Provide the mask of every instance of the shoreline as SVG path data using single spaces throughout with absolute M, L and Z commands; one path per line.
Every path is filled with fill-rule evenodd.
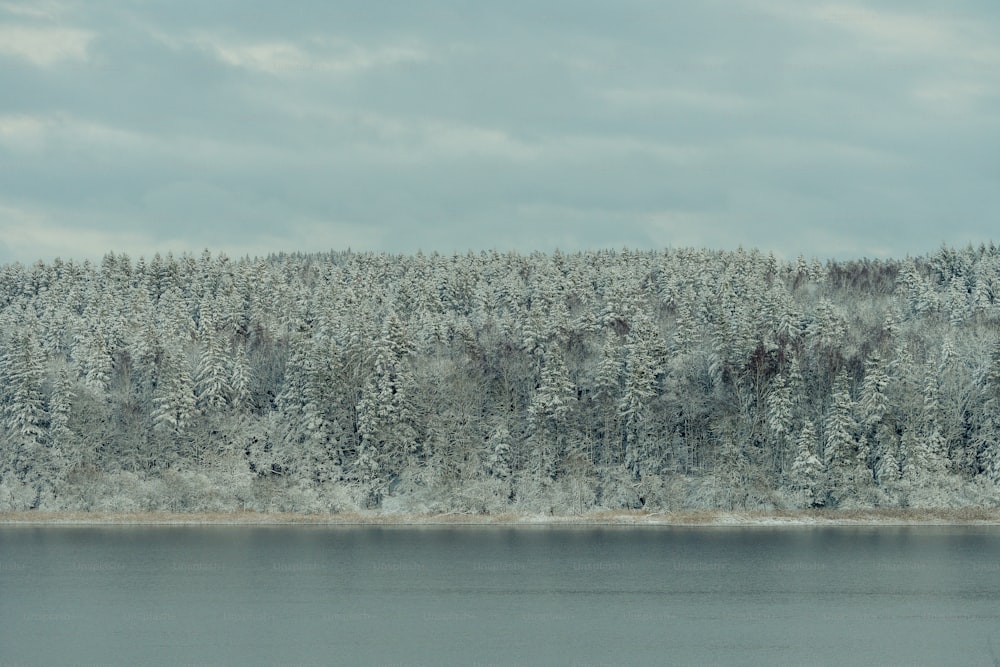
M 227 513 L 41 511 L 0 512 L 0 525 L 252 525 L 401 526 L 603 526 L 708 526 L 731 527 L 767 526 L 896 526 L 919 525 L 1000 525 L 1000 508 L 962 508 L 954 509 L 783 510 L 765 511 L 733 511 L 711 510 L 671 512 L 607 511 L 576 515 L 508 514 L 490 515 L 450 513 L 438 514 L 389 514 L 374 512 L 318 514 L 237 512 Z

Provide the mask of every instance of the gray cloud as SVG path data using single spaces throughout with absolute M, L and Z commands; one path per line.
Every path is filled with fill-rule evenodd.
M 680 245 L 755 246 L 787 255 L 899 255 L 989 239 L 999 213 L 1000 13 L 989 4 L 837 3 L 823 6 L 778 0 L 745 0 L 691 4 L 577 2 L 480 4 L 433 2 L 386 8 L 365 3 L 297 3 L 294 13 L 269 3 L 0 4 L 0 87 L 0 262 L 124 249 L 134 254 L 208 247 L 236 254 L 349 246 L 396 251 L 496 248 L 534 249 Z

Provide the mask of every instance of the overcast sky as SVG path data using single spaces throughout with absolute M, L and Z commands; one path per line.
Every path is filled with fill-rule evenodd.
M 939 245 L 1000 240 L 1000 5 L 992 0 L 827 3 L 795 0 L 413 2 L 90 1 L 0 0 L 0 262 L 99 257 L 110 250 L 148 256 L 157 251 L 224 251 L 233 256 L 334 249 L 463 252 L 469 249 L 574 250 L 611 247 L 754 246 L 786 256 L 899 256 L 934 251 Z

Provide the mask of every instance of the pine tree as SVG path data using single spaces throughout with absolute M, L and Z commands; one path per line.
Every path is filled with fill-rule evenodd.
M 47 466 L 52 477 L 58 478 L 63 471 L 71 465 L 70 454 L 73 448 L 75 438 L 69 424 L 75 395 L 68 367 L 64 364 L 60 364 L 54 380 L 49 401 L 49 421 L 47 439 Z
M 783 471 L 785 463 L 785 452 L 788 440 L 792 434 L 792 400 L 791 391 L 782 375 L 776 375 L 772 382 L 772 388 L 768 396 L 767 405 L 767 422 L 772 441 L 772 449 L 774 453 L 774 471 L 780 475 Z
M 810 420 L 805 420 L 797 438 L 797 453 L 791 467 L 791 487 L 803 495 L 805 506 L 810 507 L 823 506 L 826 501 L 826 494 L 823 490 L 824 484 L 824 466 L 814 451 L 817 439 L 815 429 Z
M 510 443 L 510 434 L 508 428 L 504 425 L 500 425 L 489 435 L 487 469 L 490 475 L 500 480 L 507 480 L 511 478 L 513 471 L 512 449 Z
M 626 350 L 624 375 L 625 381 L 619 408 L 622 421 L 626 469 L 633 479 L 640 479 L 643 466 L 651 456 L 650 417 L 649 411 L 651 403 L 657 393 L 658 370 L 655 336 L 650 322 L 645 318 L 641 318 L 634 329 L 630 332 Z
M 74 346 L 73 355 L 83 375 L 86 386 L 97 396 L 105 398 L 110 388 L 113 369 L 113 363 L 108 344 L 99 330 L 91 329 L 79 337 Z
M 894 491 L 897 484 L 901 476 L 899 459 L 896 451 L 897 449 L 895 442 L 883 437 L 879 442 L 879 448 L 880 454 L 877 460 L 874 472 L 876 481 L 880 487 L 890 492 Z
M 69 421 L 71 415 L 74 393 L 68 367 L 62 363 L 58 369 L 50 401 L 50 421 L 49 425 L 50 435 L 53 440 L 62 441 L 70 436 Z
M 861 389 L 860 405 L 861 421 L 862 425 L 871 431 L 881 424 L 886 417 L 889 409 L 888 400 L 886 392 L 889 385 L 889 378 L 882 364 L 880 355 L 874 351 L 865 362 L 865 375 Z
M 570 416 L 576 399 L 575 388 L 569 378 L 561 351 L 554 346 L 543 353 L 542 369 L 539 384 L 532 397 L 528 410 L 528 420 L 529 438 L 532 444 L 532 462 L 535 474 L 543 478 L 554 478 L 559 461 L 566 448 L 568 435 L 570 430 Z
M 29 324 L 27 330 L 17 333 L 8 340 L 0 358 L 0 379 L 3 383 L 3 423 L 5 434 L 0 463 L 0 480 L 15 479 L 28 484 L 33 488 L 40 488 L 41 481 L 50 472 L 44 469 L 42 448 L 46 437 L 46 425 L 48 418 L 45 409 L 42 385 L 44 374 L 41 351 Z
M 389 325 L 376 345 L 373 368 L 364 386 L 357 408 L 357 428 L 360 436 L 358 468 L 369 506 L 377 506 L 404 465 L 407 456 L 417 451 L 419 443 L 411 407 L 412 378 L 406 365 L 406 358 L 399 356 L 409 349 L 409 345 L 394 336 L 394 327 Z
M 960 276 L 956 275 L 951 278 L 948 291 L 945 297 L 951 326 L 956 328 L 961 327 L 964 322 L 971 313 L 970 298 L 970 292 L 965 280 Z
M 939 401 L 939 371 L 935 364 L 928 363 L 925 369 L 922 410 L 916 438 L 910 445 L 904 471 L 910 481 L 923 485 L 941 482 L 945 469 L 945 443 L 940 427 L 941 413 Z
M 160 362 L 157 381 L 153 397 L 154 410 L 152 416 L 153 429 L 158 433 L 175 437 L 184 437 L 196 414 L 195 388 L 188 368 L 187 357 L 177 340 L 164 340 L 160 355 Z
M 292 350 L 286 369 L 284 386 L 278 398 L 279 413 L 285 426 L 283 440 L 286 463 L 293 473 L 314 482 L 339 476 L 342 451 L 340 444 L 342 433 L 337 423 L 334 409 L 338 407 L 334 394 L 335 384 L 332 363 L 337 355 L 330 342 L 321 336 L 301 336 L 292 339 Z
M 239 343 L 234 341 L 232 345 L 231 356 L 232 361 L 230 371 L 229 385 L 231 389 L 231 405 L 237 413 L 246 412 L 251 406 L 251 369 L 246 344 Z
M 857 482 L 858 452 L 857 423 L 853 414 L 853 402 L 850 396 L 846 375 L 841 372 L 834 383 L 831 406 L 824 424 L 824 463 L 828 472 L 828 481 L 832 497 L 838 501 L 851 493 Z
M 982 406 L 982 422 L 977 439 L 978 443 L 979 459 L 981 468 L 986 477 L 995 484 L 1000 485 L 1000 338 L 997 338 L 992 350 L 984 390 L 985 399 Z
M 202 349 L 195 377 L 196 403 L 203 414 L 217 415 L 224 411 L 233 392 L 230 382 L 226 344 L 220 331 L 211 301 L 206 299 L 201 308 L 199 326 Z
M 593 401 L 598 412 L 597 419 L 600 431 L 600 438 L 603 445 L 602 457 L 614 460 L 622 457 L 619 418 L 619 407 L 622 397 L 624 364 L 616 334 L 610 329 L 606 334 L 594 383 Z
M 677 306 L 676 328 L 671 342 L 673 351 L 678 354 L 685 354 L 691 351 L 695 346 L 699 332 L 698 324 L 692 310 L 696 300 L 693 289 L 688 287 L 683 294 Z

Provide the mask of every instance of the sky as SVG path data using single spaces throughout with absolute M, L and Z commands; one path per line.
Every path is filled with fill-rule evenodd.
M 0 262 L 100 258 L 108 251 L 148 257 L 157 252 L 223 252 L 235 257 L 283 251 L 370 250 L 397 253 L 476 250 L 571 251 L 606 248 L 756 247 L 783 257 L 896 257 L 1000 239 L 1000 89 L 1000 4 L 989 0 L 838 2 L 787 0 L 545 0 L 380 2 L 186 0 L 0 0 Z

